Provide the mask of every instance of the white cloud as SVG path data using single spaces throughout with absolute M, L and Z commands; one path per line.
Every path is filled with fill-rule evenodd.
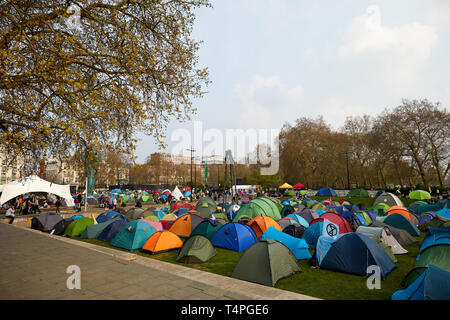
M 237 125 L 241 128 L 253 128 L 257 129 L 262 128 L 281 128 L 283 123 L 292 111 L 302 103 L 302 99 L 304 94 L 304 90 L 302 86 L 287 87 L 281 81 L 280 77 L 276 76 L 265 77 L 263 76 L 253 76 L 249 84 L 236 84 L 233 99 L 240 113 L 237 117 L 238 121 Z
M 370 6 L 366 13 L 353 19 L 349 27 L 345 32 L 342 38 L 343 42 L 338 51 L 338 56 L 341 61 L 353 64 L 364 64 L 360 71 L 367 74 L 368 72 L 377 79 L 393 84 L 406 87 L 412 85 L 416 80 L 418 71 L 425 65 L 438 38 L 436 30 L 433 26 L 415 22 L 396 26 L 386 26 L 381 23 L 382 13 L 378 6 Z

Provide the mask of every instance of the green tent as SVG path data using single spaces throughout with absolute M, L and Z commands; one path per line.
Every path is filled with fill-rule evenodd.
M 144 210 L 141 208 L 136 207 L 134 208 L 129 209 L 125 215 L 129 220 L 130 221 L 136 220 L 144 217 Z
M 157 216 L 152 208 L 148 208 L 144 210 L 143 215 L 144 216 L 146 217 L 151 216 Z
M 89 238 L 87 239 L 97 238 L 100 233 L 110 224 L 115 221 L 122 219 L 123 218 L 119 215 L 115 217 L 104 222 L 97 224 L 88 225 L 80 236 L 80 238 Z
M 273 201 L 269 199 L 264 197 L 253 199 L 246 204 L 240 207 L 240 208 L 237 212 L 235 217 L 232 222 L 238 222 L 242 217 L 246 217 L 252 219 L 257 216 L 268 216 L 277 221 L 281 219 L 281 215 L 280 211 L 276 205 Z
M 356 214 L 363 218 L 366 224 L 366 226 L 368 226 L 372 224 L 372 219 L 370 217 L 368 213 L 361 211 L 363 212 L 355 212 L 355 214 Z
M 68 227 L 65 229 L 64 234 L 65 235 L 72 237 L 80 236 L 88 225 L 93 225 L 94 223 L 93 219 L 85 217 L 83 217 L 77 219 L 70 223 Z
M 288 197 L 291 198 L 296 196 L 296 193 L 292 190 L 286 190 L 283 195 L 284 197 Z
M 211 217 L 213 214 L 217 212 L 217 207 L 214 203 L 214 205 L 208 202 L 202 202 L 196 206 L 195 210 L 200 213 L 202 217 L 207 218 Z
M 405 278 L 404 283 L 407 287 L 414 282 L 428 267 L 431 264 L 446 271 L 450 272 L 450 245 L 446 244 L 441 244 L 439 245 L 434 245 L 427 248 L 421 253 L 414 269 L 413 269 L 407 274 Z
M 204 236 L 200 235 L 194 235 L 187 239 L 184 243 L 180 250 L 176 259 L 177 262 L 188 263 L 201 263 L 207 261 L 216 255 L 216 250 L 209 239 Z
M 431 199 L 431 196 L 429 192 L 422 190 L 415 190 L 409 193 L 409 197 L 410 199 L 421 200 L 426 200 Z
M 202 235 L 208 238 L 209 239 L 211 239 L 216 232 L 216 231 L 222 227 L 222 224 L 218 221 L 216 219 L 214 224 L 214 220 L 206 219 L 199 224 L 198 224 L 196 228 L 192 231 L 191 236 L 196 235 Z
M 217 203 L 210 197 L 203 197 L 201 198 L 200 198 L 195 206 L 195 208 L 198 212 L 198 208 L 201 207 L 202 204 L 206 202 L 216 209 L 217 205 Z
M 311 209 L 314 210 L 322 210 L 326 211 L 328 210 L 326 206 L 324 204 L 320 203 L 314 203 L 316 204 L 312 205 Z
M 152 215 L 148 216 L 147 216 L 142 219 L 154 222 L 160 222 L 159 218 L 157 216 Z
M 217 212 L 213 214 L 216 220 L 217 219 L 222 219 L 226 221 L 228 222 L 226 223 L 231 222 L 228 219 L 228 218 L 225 213 L 219 212 Z
M 282 278 L 288 277 L 298 272 L 302 271 L 297 263 L 297 261 L 289 248 L 280 242 L 272 239 L 265 239 L 257 242 L 247 249 L 236 264 L 231 276 L 231 277 L 268 286 L 274 287 L 277 281 Z
M 142 196 L 141 198 L 143 202 L 147 202 L 150 198 L 149 196 Z
M 372 207 L 371 211 L 373 211 L 376 215 L 380 216 L 384 216 L 386 212 L 390 207 L 388 204 L 384 203 L 378 203 L 378 204 Z
M 369 197 L 367 190 L 360 188 L 356 189 L 353 189 L 348 192 L 347 197 Z

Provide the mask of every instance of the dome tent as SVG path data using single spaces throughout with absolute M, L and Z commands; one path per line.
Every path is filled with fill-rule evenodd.
M 281 219 L 281 215 L 280 211 L 274 202 L 267 198 L 263 197 L 258 197 L 260 198 L 253 199 L 246 204 L 241 206 L 241 207 L 237 212 L 233 222 L 238 222 L 242 216 L 246 216 L 250 220 L 257 216 L 270 216 L 273 220 L 277 221 Z
M 134 220 L 129 223 L 120 229 L 116 236 L 111 241 L 110 245 L 126 249 L 131 251 L 135 250 L 140 249 L 151 236 L 158 231 L 155 228 L 146 222 L 141 220 Z
M 360 188 L 356 189 L 353 189 L 348 192 L 347 197 L 369 197 L 367 190 Z
M 374 206 L 380 203 L 385 203 L 390 206 L 399 206 L 404 207 L 404 206 L 401 200 L 395 195 L 391 193 L 387 193 L 385 192 L 378 196 L 373 204 L 373 206 Z
M 214 246 L 239 252 L 244 251 L 257 241 L 256 235 L 252 229 L 247 225 L 236 223 L 229 223 L 222 226 L 214 235 L 211 240 Z
M 183 243 L 179 237 L 175 234 L 169 231 L 158 231 L 151 236 L 145 243 L 142 248 L 143 251 L 151 252 L 151 254 L 155 254 L 165 252 L 172 250 L 177 249 L 182 247 Z
M 258 239 L 260 239 L 263 234 L 269 227 L 273 227 L 281 232 L 282 232 L 282 229 L 278 223 L 271 218 L 266 216 L 258 216 L 248 221 L 247 225 L 251 227 L 255 233 Z
M 231 277 L 268 286 L 274 287 L 277 281 L 282 278 L 288 277 L 296 273 L 301 271 L 294 256 L 287 246 L 278 241 L 271 239 L 265 239 L 257 242 L 247 249 L 237 262 L 233 271 Z
M 177 262 L 190 263 L 206 262 L 207 261 L 216 255 L 216 250 L 209 239 L 201 235 L 194 235 L 187 239 L 179 251 L 178 255 L 176 259 Z
M 48 212 L 32 218 L 31 227 L 33 229 L 39 230 L 45 232 L 49 232 L 54 228 L 56 224 L 63 220 L 62 216 L 52 212 Z
M 97 238 L 102 241 L 109 242 L 113 239 L 122 228 L 129 223 L 129 221 L 124 219 L 119 219 L 115 221 L 110 224 L 104 229 L 100 233 Z
M 289 235 L 271 226 L 264 233 L 261 238 L 261 240 L 267 239 L 271 239 L 276 240 L 282 243 L 288 247 L 294 255 L 297 260 L 303 259 L 307 259 L 311 258 L 311 254 L 308 250 L 308 245 L 304 239 L 297 238 Z
M 332 196 L 336 197 L 337 195 L 334 189 L 330 188 L 331 187 L 327 187 L 319 190 L 316 194 L 316 196 Z
M 310 264 L 317 265 L 321 268 L 364 276 L 367 276 L 367 267 L 377 265 L 380 269 L 382 279 L 396 267 L 395 263 L 391 259 L 385 251 L 375 242 L 363 234 L 351 232 L 339 235 L 334 239 L 329 237 L 321 236 L 317 243 L 315 254 Z

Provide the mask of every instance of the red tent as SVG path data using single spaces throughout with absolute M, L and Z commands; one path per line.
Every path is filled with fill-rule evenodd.
M 342 217 L 335 213 L 329 212 L 327 212 L 323 214 L 318 218 L 313 220 L 310 224 L 311 225 L 317 222 L 323 222 L 324 219 L 326 219 L 333 223 L 338 225 L 339 227 L 339 232 L 340 234 L 350 232 L 352 232 L 351 228 L 346 219 Z
M 307 189 L 305 185 L 304 185 L 299 182 L 297 184 L 292 187 L 295 189 Z

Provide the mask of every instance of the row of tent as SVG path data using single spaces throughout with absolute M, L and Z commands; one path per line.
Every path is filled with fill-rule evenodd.
M 312 265 L 322 268 L 365 276 L 368 264 L 376 264 L 381 268 L 383 279 L 395 266 L 395 255 L 407 253 L 403 247 L 418 241 L 413 237 L 420 234 L 413 216 L 404 207 L 400 207 L 395 196 L 385 195 L 375 200 L 389 207 L 382 216 L 346 201 L 336 202 L 329 200 L 319 202 L 308 199 L 281 204 L 268 198 L 260 197 L 239 205 L 227 203 L 216 203 L 209 197 L 201 198 L 195 206 L 178 202 L 160 210 L 134 208 L 121 213 L 111 211 L 103 213 L 95 219 L 82 217 L 72 218 L 63 233 L 69 236 L 94 237 L 118 247 L 130 250 L 141 250 L 154 254 L 170 250 L 179 250 L 176 260 L 182 262 L 205 262 L 216 255 L 216 247 L 240 252 L 244 252 L 234 269 L 232 277 L 273 286 L 278 279 L 301 271 L 296 260 L 309 258 Z M 339 235 L 333 239 L 323 235 L 324 225 L 330 221 L 339 228 Z M 46 232 L 57 232 L 47 226 Z

